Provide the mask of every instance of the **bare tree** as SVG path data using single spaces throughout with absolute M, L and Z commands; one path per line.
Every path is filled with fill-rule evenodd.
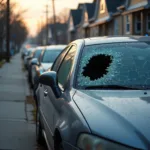
M 57 16 L 56 14 L 56 23 L 66 23 L 68 19 L 69 13 L 69 9 L 68 8 L 64 8 Z M 53 17 L 50 17 L 49 19 L 49 23 L 52 24 L 54 23 Z
M 0 0 L 0 5 L 2 5 L 4 1 L 5 0 Z
M 11 3 L 10 6 L 10 38 L 11 42 L 12 42 L 18 47 L 20 47 L 22 43 L 23 43 L 27 36 L 28 32 L 26 25 L 24 22 L 23 18 L 23 14 L 27 11 L 23 10 L 21 10 L 17 12 L 13 10 L 15 10 L 18 6 L 17 3 Z M 0 50 L 2 49 L 3 41 L 5 40 L 6 34 L 6 3 L 3 2 L 3 0 L 0 0 Z

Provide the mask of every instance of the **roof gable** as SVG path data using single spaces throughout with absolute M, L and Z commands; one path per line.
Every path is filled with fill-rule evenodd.
M 128 0 L 127 10 L 130 10 L 138 8 L 143 7 L 147 5 L 148 5 L 149 1 L 150 0 Z
M 125 4 L 126 0 L 97 0 L 96 5 L 95 20 L 95 22 L 90 26 L 95 26 L 95 25 L 110 21 L 112 18 L 112 14 L 117 12 L 118 10 L 116 9 L 120 6 Z
M 99 5 L 98 13 L 97 20 L 100 20 L 103 18 L 108 17 L 106 16 L 110 16 L 109 15 L 107 7 L 106 0 L 100 0 Z M 99 22 L 100 21 L 98 21 L 98 22 Z

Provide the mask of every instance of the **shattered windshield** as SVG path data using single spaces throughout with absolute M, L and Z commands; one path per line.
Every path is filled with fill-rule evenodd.
M 80 62 L 77 79 L 77 86 L 80 87 L 100 87 L 100 86 L 104 87 L 108 85 L 112 87 L 113 85 L 129 87 L 150 88 L 150 46 L 148 43 L 142 42 L 135 42 L 133 43 L 117 43 L 109 44 L 97 45 L 87 46 L 84 48 Z

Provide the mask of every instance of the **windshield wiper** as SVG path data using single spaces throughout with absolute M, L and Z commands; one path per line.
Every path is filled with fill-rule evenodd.
M 88 86 L 84 88 L 87 89 L 112 89 L 115 90 L 113 89 L 118 90 L 140 90 L 140 88 L 128 87 L 128 86 L 114 85 L 99 85 L 97 86 Z

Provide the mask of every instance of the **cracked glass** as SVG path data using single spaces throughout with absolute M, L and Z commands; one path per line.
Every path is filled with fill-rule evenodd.
M 123 86 L 138 87 L 150 87 L 150 46 L 148 43 L 142 42 L 135 42 L 133 43 L 117 43 L 109 44 L 86 46 L 83 51 L 82 54 L 79 65 L 79 68 L 77 78 L 77 85 L 80 87 L 96 86 L 117 85 Z

